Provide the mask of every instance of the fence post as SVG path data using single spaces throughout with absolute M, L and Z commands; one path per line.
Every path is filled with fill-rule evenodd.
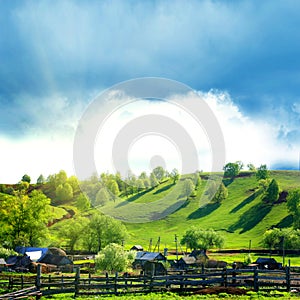
M 75 295 L 74 295 L 76 298 L 79 292 L 80 275 L 80 267 L 78 267 L 76 268 L 75 281 Z
M 41 287 L 41 269 L 42 271 L 41 266 L 40 264 L 37 265 L 37 269 L 36 284 L 37 290 L 40 291 Z
M 290 290 L 290 267 L 288 266 L 287 265 L 285 270 L 286 272 L 286 287 L 288 293 Z
M 49 274 L 48 279 L 48 283 L 50 284 L 51 282 L 51 274 Z M 48 286 L 48 290 L 50 290 L 50 285 Z
M 254 270 L 254 281 L 253 283 L 255 292 L 258 292 L 259 288 L 258 279 L 258 271 L 256 267 Z
M 21 289 L 25 288 L 24 287 L 24 277 L 25 276 L 21 275 Z
M 223 282 L 223 286 L 227 287 L 227 268 L 225 268 L 227 267 L 223 268 L 222 273 Z
M 114 292 L 116 296 L 118 292 L 117 290 L 118 276 L 118 272 L 115 273 L 114 286 Z
M 106 290 L 109 290 L 107 287 L 109 283 L 109 276 L 107 272 L 106 273 L 105 275 L 106 279 Z

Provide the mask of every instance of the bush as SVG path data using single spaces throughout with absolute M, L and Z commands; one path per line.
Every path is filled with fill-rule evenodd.
M 0 247 L 0 258 L 4 258 L 5 259 L 10 256 L 13 255 L 18 255 L 18 253 L 11 249 L 7 249 L 2 247 Z

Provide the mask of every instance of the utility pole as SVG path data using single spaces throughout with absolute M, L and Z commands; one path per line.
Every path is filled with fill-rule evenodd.
M 152 248 L 152 238 L 150 238 L 149 243 L 149 252 L 151 252 Z
M 178 241 L 177 236 L 175 233 L 175 238 L 176 252 L 176 259 L 178 263 Z

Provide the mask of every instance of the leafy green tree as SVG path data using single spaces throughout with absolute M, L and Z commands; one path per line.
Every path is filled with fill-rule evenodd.
M 155 176 L 158 181 L 161 182 L 165 175 L 165 169 L 164 171 L 163 167 L 159 166 L 155 168 L 154 168 L 152 172 Z
M 228 197 L 228 191 L 223 182 L 222 182 L 217 190 L 217 191 L 214 196 L 212 200 L 214 202 L 220 203 Z
M 196 188 L 197 190 L 198 188 L 201 184 L 201 178 L 199 173 L 197 172 L 196 171 L 193 175 L 193 182 Z
M 136 183 L 137 187 L 137 188 L 139 192 L 145 189 L 144 180 L 142 179 L 138 179 Z
M 259 180 L 264 179 L 264 180 L 269 178 L 270 174 L 270 173 L 266 165 L 264 164 L 257 168 L 256 173 L 256 179 Z
M 269 186 L 270 182 L 270 180 L 268 179 L 260 179 L 258 183 L 261 190 L 265 193 L 267 190 Z
M 129 266 L 131 265 L 134 260 L 134 253 L 125 251 L 122 246 L 119 245 L 114 243 L 112 243 L 108 245 L 101 251 L 98 254 L 95 258 L 95 264 L 96 270 L 99 270 L 111 272 L 121 272 L 126 271 Z
M 274 179 L 272 179 L 272 180 L 268 186 L 265 193 L 264 198 L 263 196 L 264 201 L 271 203 L 275 202 L 278 199 L 279 195 L 279 186 L 276 180 Z
M 45 183 L 45 179 L 43 175 L 42 174 L 40 175 L 39 176 L 37 180 L 37 184 L 39 184 L 40 185 Z
M 282 249 L 283 247 L 286 249 L 299 249 L 300 245 L 300 231 L 298 230 L 293 230 L 286 228 L 283 229 L 275 228 L 266 231 L 263 236 L 262 242 L 263 246 L 267 247 L 269 250 L 276 249 Z
M 89 209 L 90 207 L 90 201 L 86 194 L 81 193 L 77 196 L 76 201 L 76 206 L 80 211 L 84 211 Z
M 151 185 L 150 184 L 150 179 L 149 178 L 145 178 L 144 180 L 143 178 L 143 183 L 146 189 L 149 189 Z
M 36 246 L 41 244 L 45 239 L 48 233 L 47 224 L 50 217 L 49 210 L 50 200 L 40 191 L 35 190 L 27 196 L 23 191 L 17 192 L 15 196 L 5 195 L 4 194 L 0 195 L 0 235 L 2 242 L 5 242 L 13 248 L 18 245 L 31 246 Z
M 99 251 L 104 247 L 110 243 L 114 243 L 121 244 L 123 240 L 127 237 L 128 234 L 125 226 L 121 222 L 110 217 L 104 215 L 96 214 L 91 217 L 88 227 L 88 231 L 84 235 L 84 243 L 88 248 L 88 250 Z
M 102 206 L 106 204 L 110 199 L 109 193 L 108 192 L 106 188 L 101 188 L 98 192 L 96 196 L 96 198 L 94 204 L 97 206 L 101 205 Z
M 125 184 L 121 177 L 120 171 L 119 173 L 118 171 L 115 176 L 115 179 L 118 185 L 119 191 L 121 192 L 125 190 Z
M 175 168 L 171 171 L 170 176 L 170 177 L 173 181 L 173 185 L 174 184 L 179 180 L 180 176 L 180 175 L 177 169 Z
M 148 178 L 147 174 L 145 173 L 147 172 L 142 172 L 139 177 L 139 179 L 142 179 L 143 180 Z
M 80 190 L 78 178 L 75 176 L 74 175 L 70 176 L 67 180 L 67 183 L 71 185 L 72 189 L 74 194 L 79 192 Z
M 21 181 L 30 183 L 31 181 L 31 179 L 29 175 L 25 174 L 24 174 L 21 180 Z
M 79 245 L 83 236 L 85 228 L 88 226 L 88 220 L 85 218 L 81 217 L 77 217 L 66 221 L 64 225 L 60 230 L 59 235 L 62 236 L 67 244 L 67 246 L 71 252 L 76 249 L 76 245 L 80 246 Z
M 21 181 L 18 185 L 18 190 L 21 191 L 27 191 L 29 187 L 30 184 L 26 181 Z
M 68 178 L 66 172 L 64 170 L 60 170 L 58 174 L 55 174 L 54 178 L 55 188 L 59 186 L 59 185 L 63 185 L 67 182 Z
M 185 179 L 184 182 L 183 188 L 183 192 L 184 196 L 188 198 L 192 193 L 195 189 L 195 186 L 192 180 L 190 179 Z
M 248 170 L 252 172 L 256 172 L 256 166 L 255 168 L 254 164 L 250 163 L 248 165 L 247 163 Z
M 287 205 L 288 211 L 292 214 L 293 218 L 293 226 L 295 229 L 299 229 L 300 227 L 300 189 L 296 189 L 288 193 L 287 200 Z
M 56 188 L 56 195 L 57 199 L 61 201 L 62 202 L 68 201 L 72 199 L 73 197 L 73 190 L 70 184 L 66 182 L 67 183 L 61 184 Z
M 159 185 L 159 183 L 154 173 L 152 172 L 150 175 L 150 184 L 152 188 L 153 188 Z
M 232 178 L 236 177 L 239 174 L 240 168 L 239 162 L 238 164 L 237 162 L 235 163 L 230 162 L 228 163 L 223 167 L 224 173 L 224 177 L 228 177 Z
M 108 181 L 107 186 L 107 187 L 113 196 L 114 198 L 115 199 L 119 194 L 120 193 L 118 184 L 117 183 L 114 179 L 112 179 Z
M 215 247 L 221 248 L 224 244 L 224 240 L 222 236 L 213 230 L 212 229 L 206 230 L 197 229 L 196 227 L 192 227 L 191 229 L 187 230 L 180 241 L 181 245 L 186 245 L 186 247 L 192 250 L 195 249 L 201 249 L 206 251 L 207 249 Z

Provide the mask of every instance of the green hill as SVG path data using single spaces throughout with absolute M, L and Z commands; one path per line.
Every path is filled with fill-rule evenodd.
M 257 190 L 258 184 L 254 175 L 249 174 L 249 176 L 239 177 L 235 179 L 227 186 L 228 190 L 228 198 L 220 204 L 214 203 L 208 203 L 203 205 L 200 200 L 206 181 L 202 180 L 201 188 L 197 192 L 197 196 L 186 202 L 180 209 L 160 220 L 146 223 L 136 224 L 125 224 L 131 235 L 126 244 L 141 244 L 145 247 L 148 247 L 150 238 L 153 238 L 153 244 L 160 237 L 162 246 L 166 246 L 170 248 L 175 248 L 174 235 L 177 234 L 179 239 L 188 228 L 192 226 L 196 226 L 204 229 L 211 228 L 222 233 L 225 239 L 225 248 L 247 248 L 250 239 L 252 243 L 252 247 L 261 247 L 260 243 L 264 232 L 274 226 L 279 227 L 287 227 L 291 226 L 292 219 L 287 210 L 285 202 L 272 205 L 263 203 L 261 193 Z M 273 171 L 270 176 L 277 180 L 281 189 L 288 191 L 299 186 L 299 182 L 300 176 L 299 172 L 287 171 Z M 139 203 L 144 203 L 144 209 L 147 210 L 147 200 L 152 196 L 146 193 L 138 198 Z M 159 192 L 155 196 L 160 197 Z
M 204 192 L 207 182 L 207 176 L 202 175 L 201 185 L 194 196 L 187 200 L 183 195 L 183 179 L 176 185 L 169 179 L 153 189 L 149 189 L 128 197 L 123 196 L 98 209 L 103 212 L 123 220 L 130 234 L 129 238 L 125 241 L 126 247 L 139 243 L 147 249 L 151 237 L 155 246 L 159 236 L 161 241 L 161 248 L 166 247 L 170 249 L 175 249 L 175 233 L 180 240 L 186 230 L 193 226 L 205 229 L 211 228 L 222 233 L 225 240 L 224 248 L 230 249 L 241 248 L 247 248 L 251 239 L 252 248 L 262 247 L 260 243 L 265 230 L 275 227 L 283 228 L 292 226 L 292 218 L 288 213 L 285 201 L 271 205 L 263 202 L 256 178 L 253 173 L 245 172 L 233 180 L 223 180 L 228 190 L 228 197 L 221 204 L 209 202 Z M 270 177 L 277 180 L 281 190 L 289 191 L 299 186 L 300 173 L 296 171 L 272 171 Z M 77 215 L 81 213 L 75 208 L 75 199 L 64 203 L 54 201 L 53 205 L 64 209 Z M 56 223 L 50 229 L 55 236 L 57 229 L 64 225 L 64 222 L 68 222 L 67 218 L 62 217 L 63 209 Z M 45 185 L 40 187 L 50 197 L 49 186 Z M 86 216 L 99 208 L 93 208 L 80 214 Z M 190 176 L 185 174 L 182 179 Z M 213 174 L 220 177 L 222 174 Z

